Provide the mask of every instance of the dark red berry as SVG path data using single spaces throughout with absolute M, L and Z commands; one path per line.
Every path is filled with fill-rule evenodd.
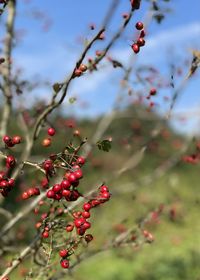
M 143 23 L 141 22 L 137 22 L 135 26 L 137 30 L 142 30 L 144 27 Z
M 15 145 L 21 143 L 22 140 L 20 136 L 14 136 L 12 139 L 12 143 Z
M 68 256 L 68 250 L 64 249 L 60 250 L 59 253 L 60 257 L 64 258 L 64 257 Z
M 49 236 L 49 232 L 48 231 L 44 231 L 42 234 L 43 239 L 44 238 L 48 238 Z
M 77 164 L 84 165 L 85 163 L 85 158 L 81 156 L 79 158 L 78 156 L 77 163 Z
M 89 203 L 84 203 L 83 208 L 85 211 L 89 211 L 91 208 L 91 204 Z
M 134 45 L 133 43 L 131 47 L 134 52 L 134 53 L 138 53 L 140 50 L 140 48 L 138 44 L 136 43 L 134 43 Z

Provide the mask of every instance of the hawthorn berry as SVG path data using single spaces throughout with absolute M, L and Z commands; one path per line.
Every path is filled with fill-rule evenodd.
M 60 257 L 64 258 L 68 256 L 68 250 L 67 249 L 63 249 L 59 251 L 59 253 Z
M 48 127 L 48 135 L 50 136 L 54 136 L 56 132 L 54 128 L 50 127 L 49 129 Z
M 43 239 L 44 238 L 48 238 L 49 236 L 49 232 L 48 231 L 44 231 L 42 234 Z
M 49 147 L 51 144 L 51 139 L 49 138 L 45 138 L 44 140 L 43 138 L 42 145 L 42 146 L 47 147 Z
M 10 155 L 8 155 L 6 159 L 6 166 L 7 168 L 11 168 L 14 167 L 16 162 L 14 156 Z
M 139 21 L 140 22 L 137 22 L 135 26 L 137 30 L 142 30 L 144 27 L 143 23 Z
M 18 136 L 14 136 L 12 139 L 12 143 L 15 144 L 13 145 L 20 144 L 22 140 L 20 136 L 16 135 Z
M 138 44 L 136 43 L 135 43 L 131 45 L 131 47 L 135 54 L 136 53 L 137 54 L 140 50 L 140 48 Z
M 85 158 L 81 156 L 79 158 L 78 156 L 77 163 L 79 165 L 84 165 L 85 163 Z
M 66 269 L 69 268 L 69 260 L 63 259 L 65 260 L 61 260 L 60 265 L 61 263 L 62 268 Z
M 88 243 L 92 241 L 93 239 L 93 238 L 92 234 L 86 234 L 85 237 L 85 241 Z

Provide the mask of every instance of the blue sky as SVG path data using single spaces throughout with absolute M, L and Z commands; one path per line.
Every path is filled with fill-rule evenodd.
M 39 75 L 44 79 L 48 79 L 52 83 L 62 81 L 66 74 L 70 72 L 79 54 L 83 47 L 80 38 L 88 38 L 92 33 L 88 27 L 90 23 L 95 23 L 98 29 L 107 10 L 111 1 L 107 0 L 61 0 L 57 1 L 37 0 L 20 0 L 18 6 L 18 17 L 16 29 L 22 36 L 18 43 L 14 53 L 15 65 L 23 68 L 24 72 L 24 76 L 30 79 Z M 191 49 L 200 49 L 200 0 L 191 1 L 185 0 L 173 0 L 168 3 L 160 0 L 161 5 L 171 9 L 163 22 L 159 25 L 153 20 L 148 26 L 147 32 L 146 45 L 137 56 L 137 60 L 136 65 L 143 65 L 147 63 L 152 65 L 159 69 L 162 75 L 169 77 L 169 62 L 175 62 L 176 66 L 180 64 L 186 59 L 191 59 Z M 106 63 L 96 74 L 90 75 L 86 75 L 74 81 L 69 91 L 69 97 L 78 97 L 77 103 L 85 102 L 92 104 L 88 107 L 82 109 L 75 104 L 73 105 L 69 104 L 68 99 L 63 103 L 63 110 L 66 112 L 74 112 L 80 116 L 84 115 L 93 117 L 105 112 L 111 111 L 114 102 L 118 85 L 117 78 L 124 76 L 120 69 L 114 70 Z M 134 38 L 134 26 L 136 21 L 144 19 L 149 3 L 143 0 L 141 9 L 135 13 L 134 17 L 122 40 L 115 45 L 111 53 L 115 57 L 126 64 L 129 58 L 132 54 L 130 46 L 131 42 L 131 38 Z M 174 110 L 174 113 L 189 111 L 200 108 L 200 94 L 199 90 L 200 78 L 200 73 L 198 73 L 189 82 L 182 94 Z M 105 43 L 122 20 L 121 14 L 129 10 L 129 0 L 120 0 L 120 4 L 113 17 L 111 25 L 107 31 Z M 50 87 L 40 87 L 31 94 L 26 94 L 28 101 L 39 97 L 43 99 L 49 99 L 51 92 Z M 191 131 L 196 130 L 200 122 L 200 116 L 196 120 L 192 119 L 188 124 L 181 125 L 181 130 Z M 155 102 L 159 103 L 158 110 L 162 114 L 166 112 L 168 104 L 163 103 L 163 94 L 170 95 L 170 92 L 165 92 L 160 94 Z M 95 50 L 102 47 L 101 44 L 95 46 L 90 55 L 94 56 Z M 173 122 L 176 128 L 180 128 L 180 123 Z M 50 24 L 49 30 L 45 31 L 46 25 Z M 177 84 L 181 81 L 175 80 Z

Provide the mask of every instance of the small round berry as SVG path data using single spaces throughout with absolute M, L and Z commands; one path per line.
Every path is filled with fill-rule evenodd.
M 8 183 L 7 180 L 4 180 L 0 181 L 0 188 L 4 188 L 3 189 L 8 187 Z
M 42 146 L 47 147 L 49 147 L 51 144 L 51 139 L 49 138 L 45 138 L 44 140 L 43 138 L 42 145 Z
M 85 241 L 88 243 L 92 241 L 93 239 L 93 238 L 92 234 L 89 234 L 85 235 Z
M 135 54 L 139 53 L 140 49 L 139 45 L 136 43 L 134 43 L 134 45 L 133 43 L 131 47 L 134 52 L 135 53 L 137 53 Z
M 104 193 L 102 192 L 108 192 L 109 190 L 107 186 L 106 185 L 102 185 L 100 188 L 100 192 Z
M 137 22 L 135 26 L 137 30 L 142 30 L 144 27 L 143 23 L 141 22 Z
M 69 189 L 71 185 L 71 183 L 66 179 L 64 179 L 61 183 L 62 190 L 63 189 Z
M 8 155 L 10 156 L 7 156 L 6 161 L 6 166 L 7 168 L 11 168 L 14 167 L 16 162 L 14 157 L 12 155 Z
M 89 211 L 91 208 L 92 207 L 90 203 L 85 203 L 83 204 L 83 208 L 85 211 Z
M 59 251 L 60 258 L 61 256 L 63 258 L 68 256 L 68 250 L 67 249 L 63 249 Z
M 72 183 L 76 182 L 77 180 L 76 175 L 74 173 L 70 173 L 68 177 L 69 182 Z
M 77 218 L 76 220 L 75 218 L 74 225 L 78 228 L 79 228 L 86 222 L 84 218 Z
M 145 40 L 141 37 L 137 40 L 137 44 L 141 47 L 145 45 Z
M 23 200 L 25 200 L 29 198 L 29 196 L 28 192 L 23 192 L 22 197 Z
M 80 168 L 78 171 L 77 169 L 74 173 L 75 176 L 77 180 L 82 178 L 83 176 L 82 170 Z
M 68 224 L 66 227 L 66 231 L 69 232 L 73 231 L 74 227 L 74 225 L 72 224 Z
M 90 223 L 86 221 L 83 225 L 83 228 L 86 230 L 90 228 L 91 226 L 91 224 Z
M 47 197 L 50 198 L 55 198 L 55 192 L 52 190 L 48 190 L 46 194 Z
M 3 136 L 3 141 L 6 145 L 7 144 L 12 142 L 12 140 L 8 135 L 4 135 L 6 136 Z
M 149 94 L 153 96 L 154 95 L 156 95 L 157 91 L 155 88 L 152 88 L 149 93 Z
M 44 238 L 48 238 L 49 236 L 49 232 L 48 231 L 44 231 L 42 234 L 43 239 Z
M 66 269 L 69 268 L 69 260 L 63 259 L 65 260 L 61 260 L 60 265 L 61 263 L 62 268 Z
M 86 211 L 85 211 L 83 212 L 82 213 L 82 217 L 86 219 L 90 218 L 90 213 Z
M 85 158 L 81 156 L 79 158 L 78 156 L 77 163 L 77 164 L 84 165 L 85 163 Z
M 52 187 L 54 188 L 52 189 L 54 193 L 58 193 L 62 190 L 62 186 L 60 184 L 56 184 Z
M 48 127 L 48 135 L 50 136 L 54 136 L 56 132 L 54 128 L 50 127 L 49 129 Z
M 19 144 L 20 144 L 22 140 L 20 136 L 15 136 L 12 138 L 12 142 L 14 145 Z

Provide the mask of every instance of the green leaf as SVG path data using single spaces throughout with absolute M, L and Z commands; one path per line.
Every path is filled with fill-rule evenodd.
M 107 140 L 101 140 L 103 141 L 98 141 L 96 144 L 99 149 L 99 150 L 103 150 L 104 151 L 109 152 L 109 151 L 111 148 L 111 141 Z
M 76 98 L 74 97 L 73 97 L 69 98 L 70 105 L 71 104 L 73 104 L 76 100 Z
M 58 83 L 55 83 L 53 86 L 54 91 L 57 93 L 59 92 L 62 87 L 62 84 Z

